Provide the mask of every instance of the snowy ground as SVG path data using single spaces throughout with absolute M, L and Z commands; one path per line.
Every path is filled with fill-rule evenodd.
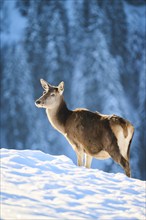
M 72 219 L 76 220 L 81 219 L 101 219 L 124 220 L 129 219 L 133 220 L 137 219 L 144 220 L 146 215 L 145 198 L 146 182 L 135 179 L 128 178 L 123 174 L 113 174 L 105 173 L 102 171 L 77 167 L 73 164 L 71 160 L 64 156 L 54 156 L 43 153 L 39 151 L 26 150 L 24 151 L 1 149 L 1 219 L 4 220 L 10 219 L 29 220 L 35 219 L 39 220 L 48 219 L 46 220 L 56 219 L 63 220 Z

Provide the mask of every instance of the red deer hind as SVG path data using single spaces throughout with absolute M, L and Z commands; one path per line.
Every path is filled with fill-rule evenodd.
M 41 79 L 40 82 L 45 91 L 44 90 L 43 94 L 35 103 L 37 107 L 45 108 L 49 120 L 53 127 L 63 134 L 68 141 L 71 145 L 76 153 L 78 166 L 83 166 L 84 156 L 85 153 L 85 167 L 90 168 L 93 157 L 99 159 L 106 159 L 110 157 L 116 162 L 122 166 L 127 176 L 130 177 L 130 173 L 129 156 L 130 146 L 134 131 L 134 128 L 130 122 L 118 116 L 114 115 L 104 115 L 97 112 L 92 112 L 86 109 L 79 108 L 72 111 L 68 109 L 63 96 L 64 86 L 64 82 L 62 82 L 57 86 L 53 86 L 46 82 L 45 80 Z

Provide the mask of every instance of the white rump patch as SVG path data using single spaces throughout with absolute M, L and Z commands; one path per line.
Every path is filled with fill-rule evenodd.
M 128 160 L 127 152 L 128 150 L 129 143 L 132 137 L 134 129 L 132 125 L 131 127 L 131 125 L 127 127 L 128 134 L 126 138 L 125 138 L 124 134 L 123 129 L 120 125 L 116 125 L 116 126 L 112 128 L 113 131 L 117 139 L 119 148 L 120 150 L 120 152 L 125 159 Z

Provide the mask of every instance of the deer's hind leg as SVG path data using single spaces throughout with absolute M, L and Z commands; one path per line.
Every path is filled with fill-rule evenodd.
M 131 174 L 129 162 L 121 155 L 120 165 L 122 166 L 125 171 L 125 174 L 129 177 L 131 177 Z
M 111 145 L 109 149 L 107 149 L 107 151 L 113 160 L 119 164 L 124 170 L 126 175 L 129 177 L 131 176 L 130 172 L 130 168 L 129 163 L 121 154 L 119 148 L 119 147 L 116 141 L 115 142 L 112 146 Z

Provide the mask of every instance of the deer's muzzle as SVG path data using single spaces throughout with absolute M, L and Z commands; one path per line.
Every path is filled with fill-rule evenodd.
M 35 104 L 37 105 L 41 104 L 41 101 L 40 100 L 36 100 Z

